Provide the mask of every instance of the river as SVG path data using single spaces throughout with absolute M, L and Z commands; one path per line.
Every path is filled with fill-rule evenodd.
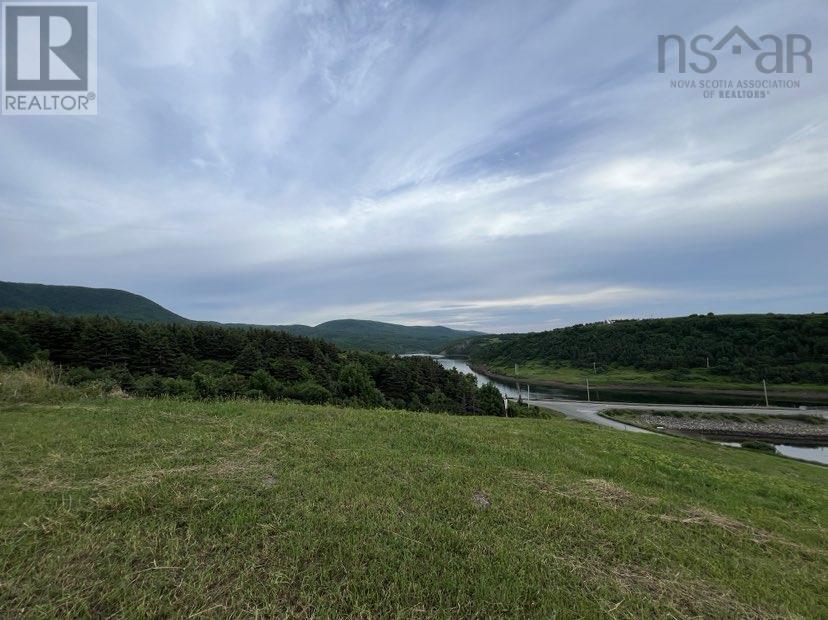
M 696 395 L 680 393 L 671 393 L 649 394 L 633 392 L 618 392 L 591 390 L 591 397 L 595 401 L 655 404 L 740 405 L 752 405 L 757 404 L 749 399 L 734 397 L 699 399 Z M 489 383 L 494 384 L 503 394 L 510 398 L 517 398 L 518 393 L 515 385 L 491 379 L 472 370 L 465 360 L 437 356 L 431 356 L 446 369 L 455 369 L 462 373 L 474 375 L 479 386 Z M 790 457 L 824 464 L 828 464 L 828 446 L 811 446 L 774 444 L 778 453 Z M 586 392 L 540 387 L 528 387 L 522 383 L 521 388 L 521 395 L 525 400 L 528 395 L 531 400 L 586 400 Z M 640 430 L 596 416 L 591 416 L 591 421 L 616 428 L 622 427 L 626 430 Z M 740 444 L 724 443 L 736 447 Z

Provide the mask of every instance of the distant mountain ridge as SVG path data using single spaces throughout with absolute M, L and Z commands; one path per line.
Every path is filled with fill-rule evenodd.
M 275 326 L 274 328 L 298 335 L 304 335 L 321 338 L 336 343 L 340 348 L 363 350 L 383 350 L 393 353 L 438 353 L 452 343 L 471 337 L 480 336 L 480 332 L 460 331 L 440 326 L 404 326 L 373 321 L 347 319 L 327 322 L 315 327 L 299 326 Z
M 100 315 L 140 322 L 181 323 L 198 323 L 174 313 L 147 298 L 123 290 L 20 283 L 0 282 L 0 310 L 37 310 L 72 316 L 85 316 Z M 412 327 L 373 321 L 346 319 L 327 322 L 315 327 L 300 325 L 268 325 L 224 324 L 228 327 L 271 329 L 297 335 L 327 340 L 345 349 L 383 351 L 391 353 L 438 353 L 453 342 L 485 334 L 473 331 L 461 331 L 439 326 L 420 326 Z
M 133 321 L 171 323 L 188 323 L 188 320 L 139 295 L 116 289 L 102 289 L 72 286 L 62 286 L 4 282 L 0 281 L 0 310 L 39 310 L 59 314 L 74 316 L 105 315 Z

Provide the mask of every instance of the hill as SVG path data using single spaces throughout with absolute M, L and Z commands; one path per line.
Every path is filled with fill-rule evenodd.
M 55 406 L 37 404 L 0 406 L 0 567 L 0 616 L 140 617 L 313 617 L 813 618 L 824 617 L 828 538 L 828 469 L 773 456 L 686 439 L 624 433 L 569 421 L 465 417 L 238 401 L 197 403 L 162 399 L 88 399 Z
M 586 376 L 594 383 L 687 383 L 710 384 L 747 383 L 798 384 L 824 386 L 828 384 L 828 314 L 803 315 L 711 315 L 661 319 L 627 320 L 576 326 L 538 333 L 495 336 L 470 339 L 449 348 L 449 354 L 467 355 L 473 363 L 499 373 L 514 375 L 515 363 L 519 366 L 518 374 L 526 379 L 559 381 L 582 384 Z
M 439 326 L 404 326 L 373 321 L 353 320 L 336 320 L 313 327 L 299 326 L 282 326 L 276 327 L 292 333 L 321 338 L 332 342 L 338 346 L 347 349 L 384 351 L 392 353 L 437 353 L 458 340 L 483 335 L 479 332 L 461 331 Z
M 60 286 L 22 283 L 0 282 L 0 310 L 37 310 L 68 316 L 88 316 L 92 315 L 109 316 L 132 321 L 170 323 L 187 323 L 186 319 L 139 295 L 116 289 L 102 289 L 72 286 Z
M 108 316 L 129 321 L 171 323 L 195 323 L 168 310 L 146 298 L 122 290 L 0 282 L 0 310 L 39 310 L 66 316 Z M 267 328 L 305 337 L 325 339 L 344 349 L 398 353 L 436 353 L 457 340 L 481 335 L 480 332 L 454 330 L 444 327 L 412 327 L 372 321 L 350 320 L 336 320 L 314 327 L 302 325 L 278 325 L 268 326 L 229 324 L 230 327 Z M 223 325 L 215 322 L 204 322 L 213 325 Z

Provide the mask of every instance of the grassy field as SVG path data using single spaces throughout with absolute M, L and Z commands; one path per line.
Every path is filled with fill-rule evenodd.
M 537 381 L 552 381 L 578 385 L 583 385 L 588 377 L 591 385 L 598 387 L 605 385 L 655 386 L 712 389 L 762 390 L 762 384 L 750 384 L 733 380 L 714 374 L 703 368 L 689 370 L 678 379 L 666 371 L 654 372 L 632 368 L 617 368 L 603 369 L 596 373 L 591 370 L 566 366 L 561 367 L 534 362 L 519 365 L 518 374 L 522 380 Z M 791 391 L 828 392 L 828 386 L 816 384 L 768 384 L 768 391 Z M 514 366 L 487 365 L 488 369 L 495 373 L 514 377 Z
M 589 617 L 828 617 L 828 469 L 690 440 L 623 433 L 565 420 L 492 419 L 243 402 L 192 403 L 163 400 L 89 399 L 52 405 L 2 405 L 0 415 L 0 617 L 101 616 L 251 616 L 470 617 L 474 616 Z

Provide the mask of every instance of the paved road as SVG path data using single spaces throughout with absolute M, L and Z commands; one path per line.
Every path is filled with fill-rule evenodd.
M 721 406 L 646 404 L 571 401 L 559 400 L 531 400 L 532 405 L 559 411 L 572 418 L 595 423 L 605 426 L 636 432 L 650 432 L 639 428 L 623 424 L 600 416 L 599 412 L 612 409 L 633 410 L 655 410 L 678 411 L 732 413 L 739 414 L 759 414 L 785 416 L 801 414 L 816 415 L 828 419 L 828 409 L 809 409 L 805 411 L 792 408 L 771 408 L 755 407 Z

